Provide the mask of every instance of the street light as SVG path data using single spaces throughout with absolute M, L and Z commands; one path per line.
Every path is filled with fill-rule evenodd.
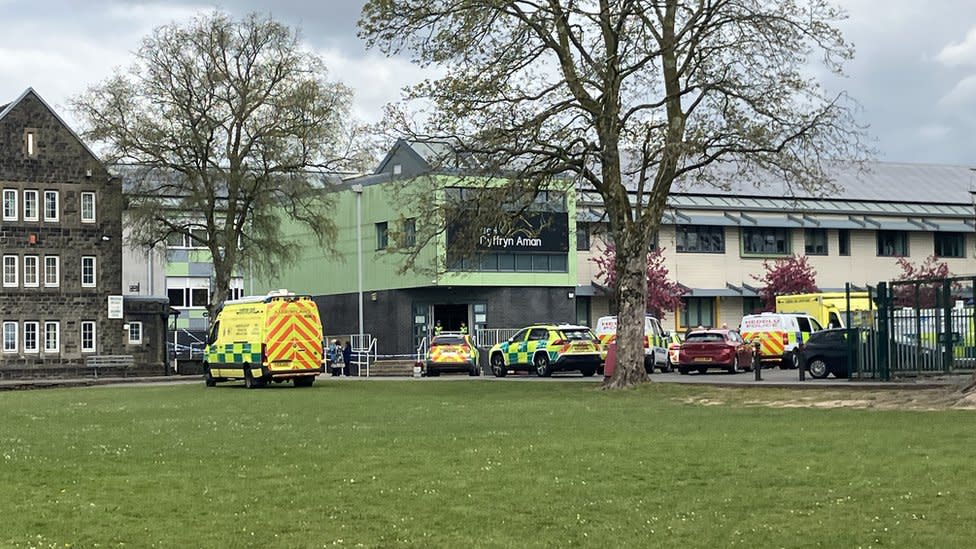
M 357 254 L 358 317 L 358 342 L 361 348 L 362 344 L 364 330 L 363 311 L 363 289 L 362 236 L 361 205 L 363 188 L 361 184 L 352 184 L 351 189 L 356 195 L 356 210 Z

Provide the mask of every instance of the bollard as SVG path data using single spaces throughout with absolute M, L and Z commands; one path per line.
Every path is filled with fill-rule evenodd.
M 760 340 L 756 337 L 752 342 L 754 352 L 753 357 L 753 361 L 754 365 L 753 369 L 755 374 L 755 381 L 762 381 L 761 373 L 762 365 L 761 357 L 760 352 Z
M 794 352 L 795 353 L 801 353 L 799 354 L 795 354 L 796 359 L 795 359 L 798 366 L 799 381 L 804 383 L 805 379 L 805 369 L 802 358 L 802 345 L 798 345 Z

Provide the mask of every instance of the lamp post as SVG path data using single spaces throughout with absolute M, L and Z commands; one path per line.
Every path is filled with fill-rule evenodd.
M 361 205 L 363 188 L 361 184 L 353 184 L 350 189 L 356 194 L 356 212 L 357 254 L 357 264 L 358 312 L 358 342 L 361 347 L 364 331 L 363 308 L 363 289 L 362 238 L 362 218 Z

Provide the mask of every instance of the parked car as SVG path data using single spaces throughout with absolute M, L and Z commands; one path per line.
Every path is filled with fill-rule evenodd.
M 702 374 L 706 373 L 709 368 L 722 368 L 733 374 L 745 369 L 752 370 L 753 350 L 751 345 L 745 342 L 737 331 L 725 329 L 719 330 L 702 330 L 688 333 L 680 347 L 678 367 L 679 373 L 686 374 L 693 369 Z
M 434 337 L 431 341 L 425 365 L 426 369 L 425 374 L 430 377 L 437 377 L 443 372 L 466 372 L 471 376 L 480 376 L 479 357 L 479 352 L 471 336 L 459 332 L 457 333 L 443 333 Z
M 579 370 L 584 377 L 594 376 L 601 363 L 600 341 L 588 327 L 568 324 L 538 324 L 522 329 L 508 340 L 494 345 L 489 352 L 491 371 L 497 377 L 504 377 L 509 370 L 518 371 L 533 371 L 540 377 L 548 377 L 555 371 Z
M 848 378 L 848 353 L 852 351 L 856 357 L 857 345 L 849 346 L 847 338 L 849 330 L 841 328 L 825 330 L 811 334 L 806 343 L 799 348 L 799 359 L 802 367 L 806 369 L 812 377 L 822 379 L 831 374 L 839 378 Z

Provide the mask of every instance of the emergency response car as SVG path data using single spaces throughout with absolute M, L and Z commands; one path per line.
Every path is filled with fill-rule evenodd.
M 798 345 L 804 343 L 812 333 L 822 330 L 820 323 L 812 316 L 805 314 L 766 313 L 747 315 L 742 319 L 739 332 L 745 341 L 751 343 L 758 338 L 760 342 L 760 360 L 765 363 L 776 363 L 782 368 L 797 368 L 798 360 L 795 351 Z
M 443 372 L 466 372 L 471 376 L 480 376 L 479 352 L 471 336 L 461 332 L 443 332 L 431 340 L 425 364 L 425 374 L 430 377 L 437 377 Z
M 504 377 L 509 370 L 518 371 L 534 371 L 539 377 L 547 377 L 554 371 L 566 371 L 579 370 L 584 377 L 594 376 L 601 362 L 599 341 L 590 329 L 585 326 L 566 324 L 539 324 L 522 329 L 508 340 L 494 345 L 488 353 L 492 372 L 496 377 Z
M 668 350 L 669 342 L 668 333 L 662 329 L 659 320 L 650 315 L 645 315 L 644 332 L 644 364 L 646 373 L 652 373 L 657 366 L 663 372 L 672 371 L 668 358 Z M 594 330 L 601 344 L 601 357 L 605 361 L 608 346 L 616 341 L 617 321 L 617 316 L 605 316 L 598 319 Z
M 265 296 L 249 297 L 225 302 L 218 311 L 210 331 L 204 353 L 204 374 L 206 386 L 213 387 L 218 381 L 243 380 L 247 388 L 255 388 L 270 382 L 292 380 L 296 387 L 311 387 L 317 375 L 323 371 L 323 330 L 317 306 L 310 297 L 277 290 Z

